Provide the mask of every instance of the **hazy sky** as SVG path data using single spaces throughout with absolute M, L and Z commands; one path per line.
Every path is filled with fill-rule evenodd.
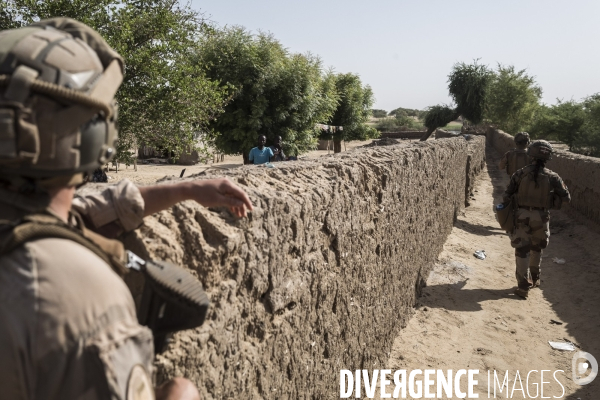
M 447 90 L 447 76 L 454 63 L 480 59 L 481 63 L 495 68 L 497 64 L 512 65 L 533 75 L 543 90 L 543 102 L 554 105 L 557 98 L 578 100 L 600 91 L 600 0 L 546 0 L 540 1 L 444 0 L 310 0 L 296 1 L 274 0 L 191 0 L 191 6 L 219 25 L 241 25 L 252 31 L 271 32 L 290 52 L 311 53 L 320 56 L 326 66 L 333 67 L 336 72 L 351 72 L 359 74 L 364 83 L 372 86 L 376 99 L 375 107 L 389 110 L 399 107 L 422 109 L 431 105 L 450 102 Z

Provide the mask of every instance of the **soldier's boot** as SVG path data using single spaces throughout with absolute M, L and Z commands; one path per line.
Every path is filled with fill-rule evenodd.
M 531 275 L 532 283 L 532 288 L 536 288 L 540 286 L 541 281 L 540 280 L 540 274 L 538 273 L 533 273 L 532 271 Z
M 528 278 L 529 272 L 528 274 L 529 257 L 525 258 L 517 256 L 515 257 L 516 263 L 516 274 L 515 272 L 518 287 L 515 289 L 514 293 L 519 296 L 526 299 L 528 296 L 529 289 L 531 285 L 531 282 Z
M 529 291 L 529 289 L 524 289 L 519 287 L 514 290 L 514 292 L 515 294 L 524 299 L 527 299 Z
M 541 255 L 541 251 L 539 252 L 535 251 L 531 251 L 530 255 L 529 264 L 529 268 L 531 273 L 532 285 L 533 288 L 540 286 L 540 273 Z

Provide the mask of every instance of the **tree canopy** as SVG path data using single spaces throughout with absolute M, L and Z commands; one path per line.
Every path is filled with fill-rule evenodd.
M 581 137 L 574 145 L 576 151 L 591 156 L 600 157 L 600 93 L 597 93 L 586 98 L 582 103 L 585 116 L 581 129 Z
M 487 101 L 487 109 L 485 115 L 486 119 L 504 131 L 514 134 L 525 129 L 528 124 L 530 124 L 535 114 L 539 107 L 539 103 L 542 95 L 542 90 L 535 81 L 535 78 L 527 74 L 525 70 L 516 71 L 514 66 L 506 66 L 498 65 L 497 71 L 493 74 L 489 87 L 489 91 Z
M 372 109 L 371 112 L 373 117 L 376 118 L 384 118 L 388 116 L 388 114 L 386 110 L 378 109 Z
M 369 85 L 363 85 L 358 75 L 350 73 L 335 75 L 335 86 L 339 99 L 338 105 L 329 122 L 333 126 L 343 126 L 343 131 L 334 134 L 334 140 L 364 140 L 375 137 L 379 134 L 376 129 L 365 124 L 369 119 L 371 115 L 371 108 L 374 102 L 374 98 L 372 90 Z
M 258 135 L 265 135 L 269 141 L 276 136 L 282 136 L 286 152 L 293 155 L 312 148 L 316 139 L 316 124 L 328 120 L 334 111 L 337 101 L 334 82 L 328 74 L 323 72 L 320 59 L 312 55 L 290 54 L 272 35 L 261 33 L 255 35 L 241 27 L 232 27 L 210 33 L 201 38 L 196 60 L 197 64 L 203 68 L 207 77 L 218 83 L 220 88 L 226 91 L 231 100 L 225 107 L 225 112 L 209 124 L 209 135 L 217 148 L 227 154 L 247 153 L 256 144 Z
M 193 60 L 198 38 L 207 27 L 198 13 L 172 0 L 56 0 L 52 1 L 36 0 L 1 0 L 0 5 L 0 29 L 16 28 L 43 19 L 58 16 L 69 17 L 82 21 L 100 32 L 110 45 L 123 56 L 126 70 L 123 83 L 116 96 L 119 104 L 119 137 L 117 159 L 127 161 L 131 158 L 130 149 L 145 144 L 171 152 L 177 156 L 194 145 L 196 134 L 222 112 L 226 93 L 217 83 L 206 79 L 201 68 Z
M 389 112 L 390 117 L 391 116 L 396 116 L 396 118 L 404 117 L 408 116 L 411 117 L 422 118 L 424 114 L 424 111 L 416 109 L 411 109 L 399 107 Z
M 533 137 L 539 137 L 556 139 L 568 144 L 571 150 L 577 142 L 579 144 L 582 136 L 582 127 L 586 119 L 586 113 L 582 104 L 572 101 L 560 101 L 554 106 L 541 108 L 536 119 L 530 124 Z
M 319 133 L 316 124 L 344 124 L 344 135 L 347 139 L 372 137 L 375 131 L 365 125 L 373 103 L 371 87 L 363 86 L 357 76 L 324 71 L 320 59 L 310 54 L 290 54 L 271 34 L 254 34 L 240 27 L 219 28 L 204 21 L 201 15 L 176 0 L 0 0 L 0 29 L 16 28 L 38 20 L 58 16 L 69 17 L 83 22 L 95 29 L 123 56 L 125 63 L 124 81 L 116 96 L 119 104 L 119 135 L 117 161 L 131 161 L 131 150 L 143 144 L 160 149 L 175 157 L 195 146 L 200 136 L 225 154 L 247 153 L 255 144 L 258 134 L 265 134 L 269 140 L 282 135 L 286 153 L 292 155 L 314 148 Z
M 420 140 L 427 140 L 427 139 L 435 129 L 446 125 L 462 116 L 471 122 L 476 124 L 482 121 L 486 107 L 488 88 L 492 78 L 491 71 L 485 66 L 480 64 L 476 61 L 472 64 L 458 63 L 454 65 L 452 70 L 448 77 L 448 89 L 455 106 L 438 105 L 430 107 L 427 111 L 424 121 L 427 131 Z

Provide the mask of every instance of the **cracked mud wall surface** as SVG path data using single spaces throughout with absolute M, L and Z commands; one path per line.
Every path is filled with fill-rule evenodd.
M 597 223 L 600 223 L 600 159 L 577 154 L 561 150 L 555 150 L 552 159 L 546 165 L 546 167 L 559 174 L 568 188 L 572 198 L 571 204 L 562 206 L 564 210 L 572 212 L 574 211 Z M 487 134 L 488 142 L 502 154 L 514 148 L 514 141 L 512 136 L 502 131 L 493 129 L 489 129 Z
M 226 211 L 206 209 L 193 202 L 185 202 L 147 218 L 143 226 L 125 240 L 126 246 L 144 257 L 168 260 L 190 268 L 202 282 L 212 302 L 207 321 L 199 328 L 178 333 L 166 352 L 157 358 L 158 381 L 174 376 L 186 376 L 198 385 L 203 399 L 320 399 L 339 398 L 340 369 L 373 369 L 385 364 L 396 336 L 411 314 L 416 295 L 441 249 L 457 215 L 471 192 L 474 179 L 484 164 L 485 138 L 479 137 L 467 142 L 460 138 L 356 150 L 313 161 L 278 163 L 276 168 L 248 166 L 222 172 L 249 192 L 256 208 L 249 218 L 237 220 Z M 139 295 L 139 282 L 130 282 L 133 291 Z M 194 178 L 211 178 L 209 174 Z

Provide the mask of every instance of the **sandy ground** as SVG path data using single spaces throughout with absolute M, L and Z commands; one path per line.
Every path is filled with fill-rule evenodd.
M 188 176 L 209 170 L 213 173 L 218 173 L 219 170 L 226 169 L 235 168 L 243 165 L 243 157 L 240 155 L 236 156 L 225 156 L 223 161 L 216 163 L 189 165 L 175 165 L 160 163 L 146 163 L 141 159 L 136 172 L 133 166 L 126 167 L 124 164 L 120 164 L 118 173 L 113 165 L 111 165 L 108 173 L 109 183 L 114 183 L 126 178 L 137 184 L 150 184 L 167 176 L 172 176 L 179 177 L 183 169 L 185 169 L 184 176 Z M 327 150 L 316 150 L 307 153 L 300 156 L 299 159 L 312 159 L 334 153 L 332 149 L 329 153 Z M 345 148 L 342 144 L 342 149 L 350 150 L 363 145 L 369 144 L 373 140 L 365 141 L 351 141 L 346 143 Z
M 434 270 L 429 277 L 412 319 L 398 335 L 386 367 L 392 370 L 439 369 L 479 369 L 478 384 L 475 392 L 482 398 L 536 398 L 536 388 L 541 386 L 540 371 L 544 369 L 544 397 L 588 400 L 600 399 L 600 377 L 587 386 L 577 386 L 571 378 L 573 352 L 552 350 L 547 341 L 571 341 L 600 360 L 600 264 L 600 235 L 597 227 L 572 218 L 559 211 L 552 211 L 550 245 L 543 254 L 541 288 L 532 290 L 527 301 L 512 294 L 516 284 L 514 273 L 514 253 L 506 234 L 499 229 L 492 210 L 493 204 L 498 203 L 508 182 L 506 174 L 498 169 L 499 154 L 488 155 L 488 167 L 479 178 L 472 203 L 459 217 Z M 494 369 L 498 374 L 501 383 L 508 370 L 509 391 L 496 389 L 496 397 L 493 390 Z M 481 261 L 473 256 L 473 251 L 484 249 L 488 257 Z M 566 259 L 562 265 L 553 262 L 554 257 Z M 491 373 L 490 393 L 488 397 L 488 369 Z M 564 392 L 552 375 L 558 370 L 555 377 L 564 387 Z M 527 373 L 531 372 L 527 386 Z

